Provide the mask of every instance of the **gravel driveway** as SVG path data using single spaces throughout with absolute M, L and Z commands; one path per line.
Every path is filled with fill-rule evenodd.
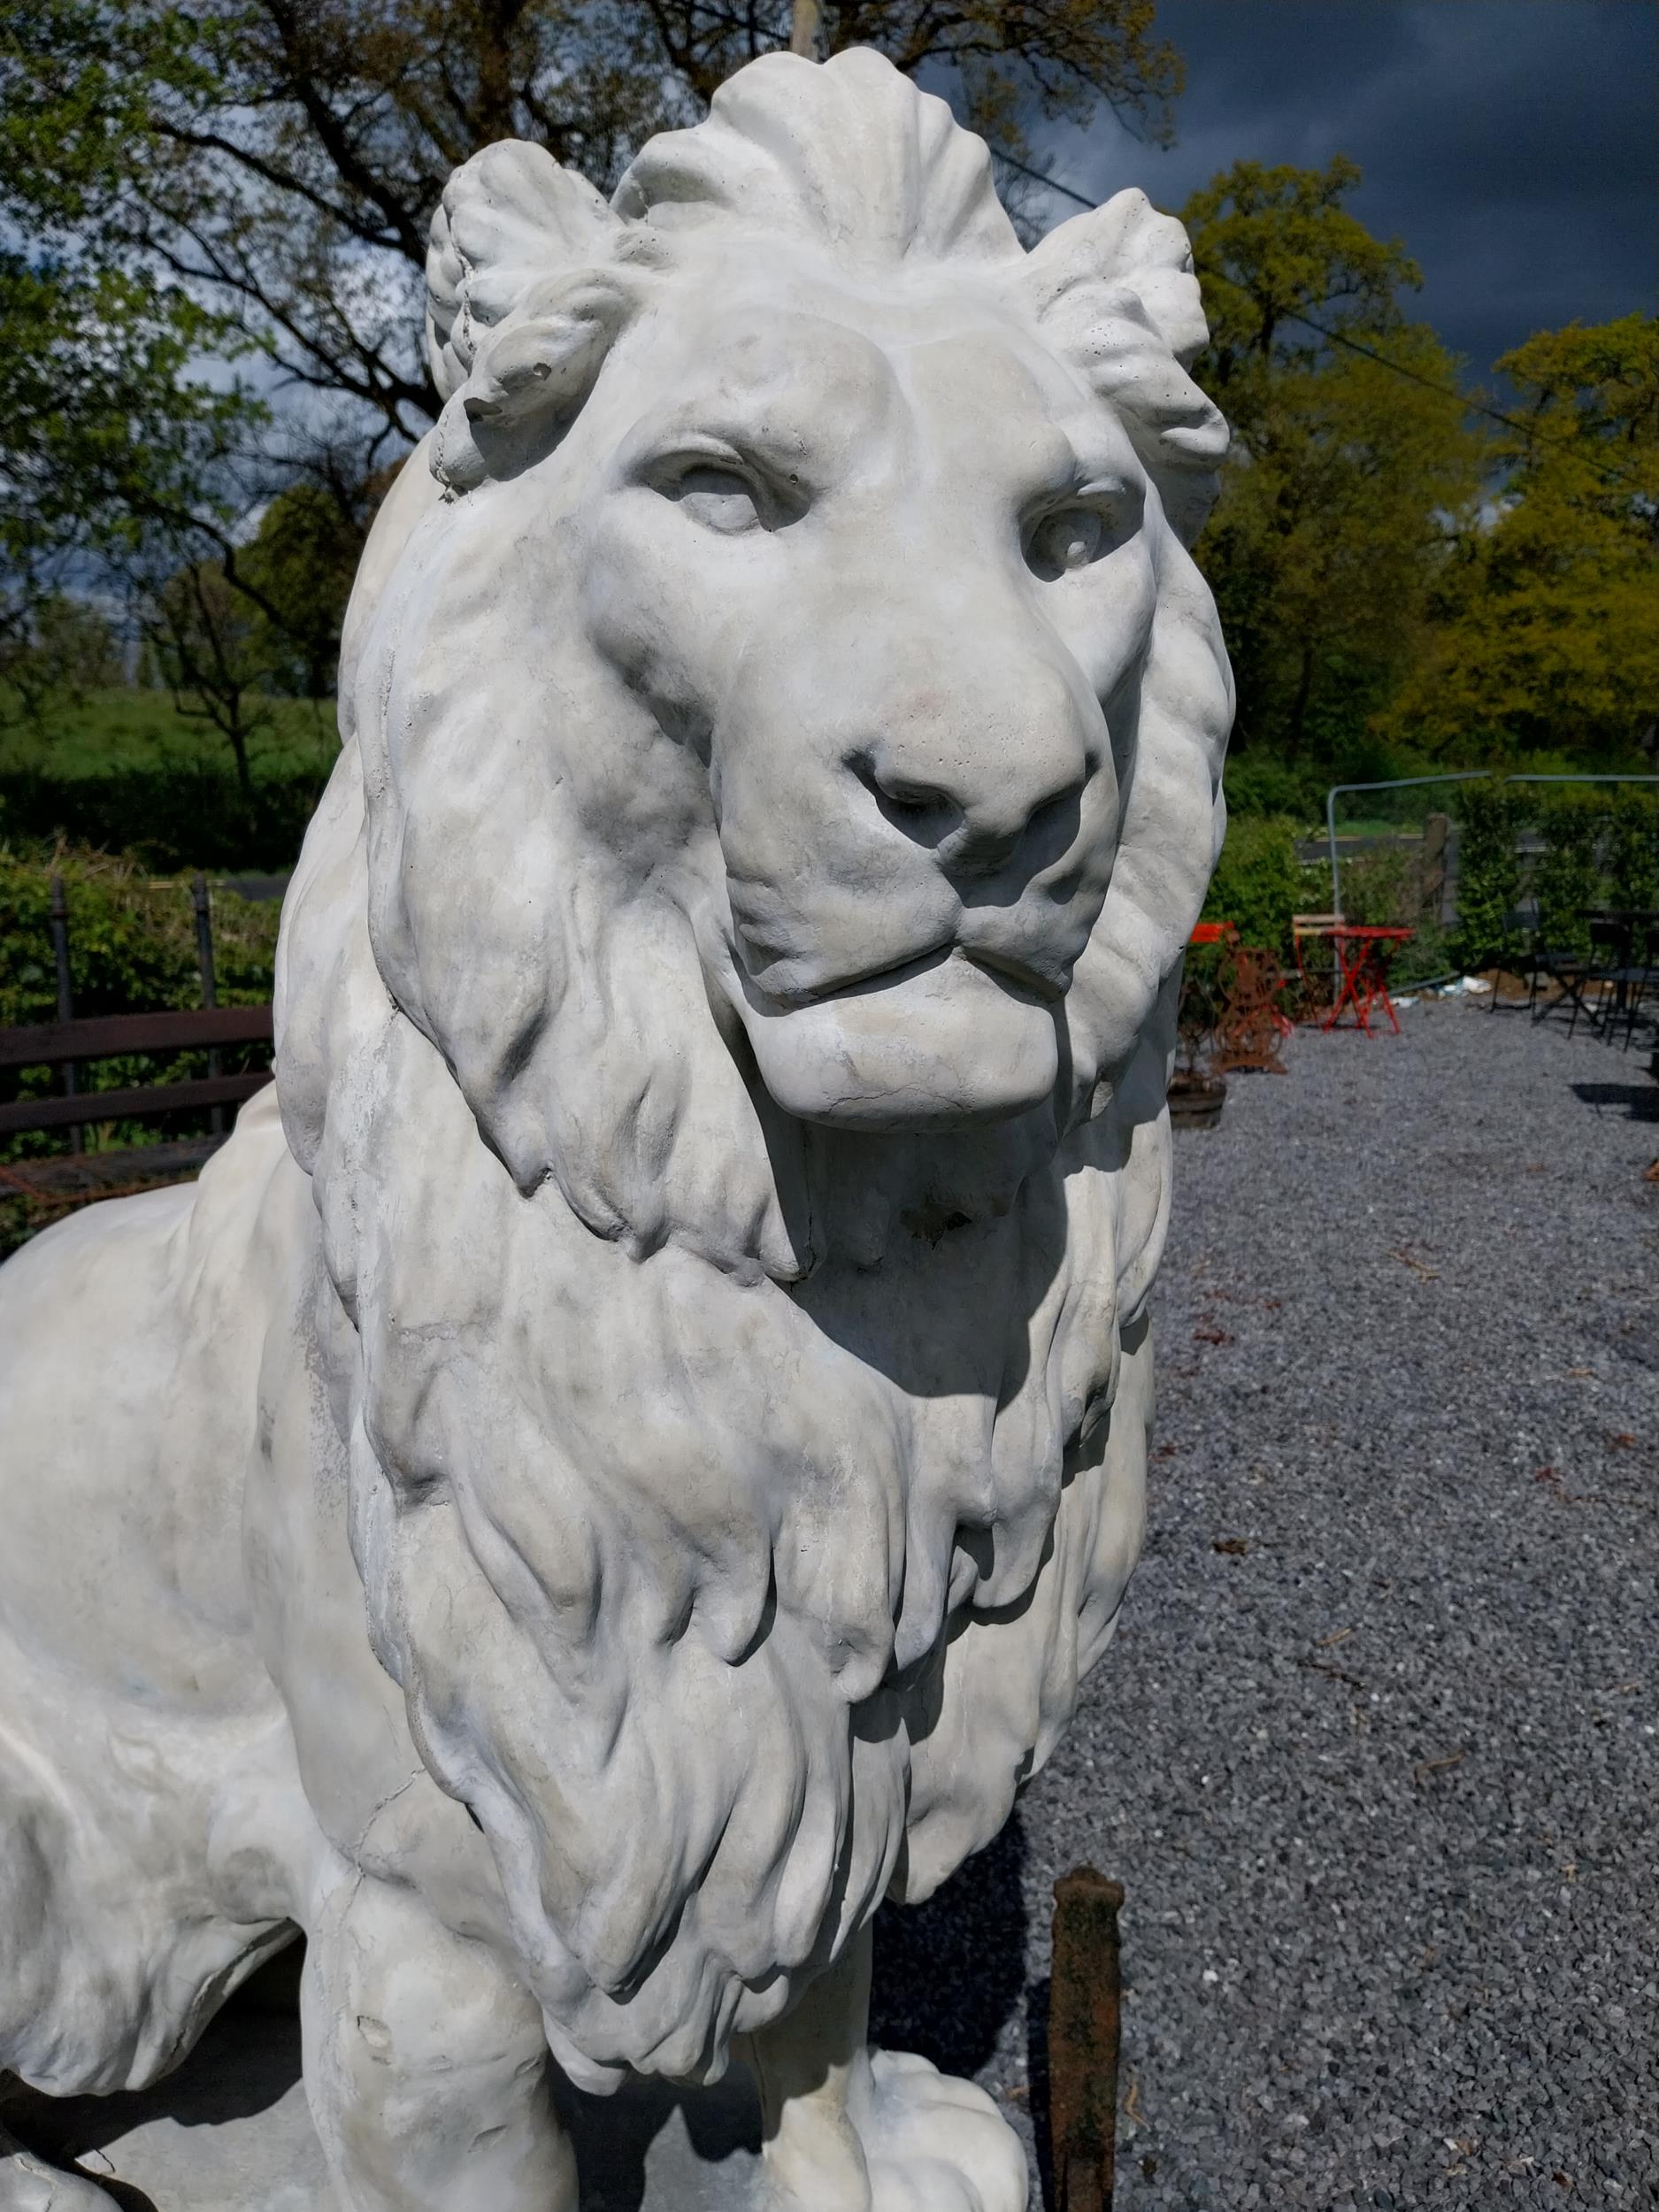
M 1125 1881 L 1125 2020 L 1118 2211 L 1659 2204 L 1659 1184 L 1641 1176 L 1659 1151 L 1659 1093 L 1632 1054 L 1466 1002 L 1408 1010 L 1400 1039 L 1298 1035 L 1286 1076 L 1239 1076 L 1217 1130 L 1177 1133 L 1175 1223 L 1157 1297 L 1162 1400 L 1148 1544 L 1116 1647 L 1087 1686 L 1074 1730 L 1005 1836 L 922 1912 L 882 1916 L 878 2032 L 984 2079 L 1020 2118 L 1045 2110 L 1041 2022 L 1053 1878 L 1083 1859 Z

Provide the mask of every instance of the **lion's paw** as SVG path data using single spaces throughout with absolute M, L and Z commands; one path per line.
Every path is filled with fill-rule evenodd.
M 0 2138 L 0 2212 L 114 2212 L 108 2194 L 84 2177 L 52 2169 L 6 2139 Z
M 1023 2144 L 987 2093 L 973 2084 L 942 2074 L 927 2061 L 913 2055 L 875 2051 L 872 2053 L 873 2089 L 869 2116 L 861 2131 L 867 2157 L 873 2212 L 1027 2212 L 1030 2175 Z

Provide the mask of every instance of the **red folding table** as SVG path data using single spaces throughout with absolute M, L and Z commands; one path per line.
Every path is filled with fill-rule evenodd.
M 1352 1006 L 1356 1027 L 1371 1035 L 1369 1015 L 1379 1005 L 1386 1013 L 1396 1035 L 1400 1025 L 1386 986 L 1386 967 L 1393 956 L 1414 933 L 1409 927 L 1392 926 L 1365 926 L 1334 923 L 1302 933 L 1332 943 L 1340 972 L 1340 986 L 1330 1013 L 1320 1025 L 1326 1032 L 1338 1025 L 1345 1006 Z

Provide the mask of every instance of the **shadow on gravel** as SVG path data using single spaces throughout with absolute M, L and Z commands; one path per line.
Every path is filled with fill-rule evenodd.
M 1599 1112 L 1623 1108 L 1627 1120 L 1659 1122 L 1659 1084 L 1650 1080 L 1638 1083 L 1574 1083 L 1570 1087 L 1576 1097 Z
M 1029 2085 L 1030 2110 L 1039 2176 L 1041 2206 L 1048 2208 L 1057 2202 L 1052 2156 L 1048 2025 L 1049 2017 L 1051 1983 L 1046 1976 L 1032 1985 L 1027 2011 L 1027 2076 Z
M 991 2060 L 1001 2030 L 1018 2006 L 1024 1988 L 1027 1918 L 1021 1889 L 1025 1847 L 1018 1810 L 1001 1836 L 971 1861 L 923 1907 L 883 1907 L 876 1921 L 871 2023 L 872 2039 L 880 2046 L 918 2053 L 949 2073 L 971 2078 Z

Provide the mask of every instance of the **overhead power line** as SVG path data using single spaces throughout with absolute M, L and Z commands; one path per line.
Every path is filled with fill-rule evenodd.
M 1281 319 L 1300 323 L 1330 342 L 1371 360 L 1394 374 L 1448 398 L 1466 411 L 1476 412 L 1529 439 L 1567 453 L 1598 473 L 1627 483 L 1639 491 L 1646 489 L 1640 480 L 1615 464 L 1591 457 L 1576 446 L 1440 380 L 1425 375 L 1298 311 L 1284 310 Z M 1085 210 L 1094 212 L 1102 204 L 997 147 L 991 148 L 995 159 Z M 1201 267 L 1201 273 L 1225 282 L 1233 282 L 1222 271 Z
M 990 150 L 997 160 L 1089 211 L 1095 211 L 1101 204 L 999 148 L 992 147 Z

